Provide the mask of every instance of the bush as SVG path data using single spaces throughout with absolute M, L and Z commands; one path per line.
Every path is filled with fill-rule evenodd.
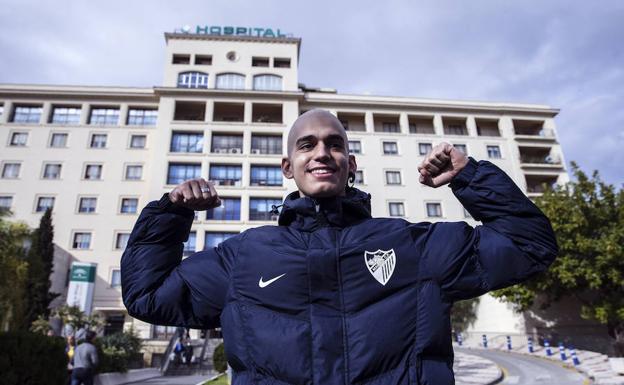
M 132 329 L 125 332 L 117 333 L 97 339 L 96 344 L 101 358 L 101 362 L 98 371 L 102 373 L 107 372 L 127 372 L 131 362 L 136 360 L 137 355 L 142 356 L 141 351 L 141 340 Z
M 1 382 L 5 385 L 66 385 L 68 381 L 68 373 L 67 369 L 68 359 L 65 349 L 66 343 L 62 337 L 50 337 L 25 331 L 0 333 L 0 364 Z
M 217 372 L 222 373 L 226 371 L 227 369 L 227 360 L 225 354 L 224 346 L 221 342 L 215 349 L 213 355 L 213 362 L 214 368 Z

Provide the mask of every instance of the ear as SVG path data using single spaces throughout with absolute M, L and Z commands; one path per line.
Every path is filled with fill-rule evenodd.
M 288 179 L 293 179 L 293 173 L 291 165 L 291 163 L 288 157 L 283 157 L 281 163 L 281 167 L 283 175 Z
M 349 172 L 355 174 L 355 173 L 357 170 L 357 165 L 356 160 L 354 155 L 349 155 L 349 161 L 348 159 L 349 165 Z

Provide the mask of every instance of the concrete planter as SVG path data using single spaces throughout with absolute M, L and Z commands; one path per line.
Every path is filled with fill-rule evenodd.
M 611 357 L 610 356 L 609 361 L 611 367 L 614 372 L 621 375 L 624 374 L 624 357 L 619 357 L 615 358 Z

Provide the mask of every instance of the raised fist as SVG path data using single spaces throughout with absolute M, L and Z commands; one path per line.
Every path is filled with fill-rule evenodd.
M 221 202 L 215 189 L 213 183 L 202 178 L 196 178 L 184 182 L 175 187 L 169 194 L 169 198 L 174 204 L 197 211 L 206 210 L 221 206 Z
M 424 160 L 418 167 L 420 175 L 419 182 L 431 187 L 438 187 L 448 183 L 465 167 L 469 160 L 465 154 L 448 143 L 440 143 L 434 147 Z

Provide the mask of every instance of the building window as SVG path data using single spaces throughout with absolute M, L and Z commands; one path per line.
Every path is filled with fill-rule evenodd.
M 229 238 L 238 234 L 239 233 L 225 232 L 206 232 L 205 237 L 204 250 L 209 249 L 217 247 L 221 243 Z
M 80 123 L 81 112 L 81 108 L 77 107 L 54 107 L 52 114 L 51 123 L 55 124 L 59 124 L 76 125 Z
M 102 176 L 102 167 L 104 166 L 100 165 L 88 164 L 85 169 L 84 179 L 91 180 L 100 180 Z
M 397 155 L 398 153 L 398 147 L 396 142 L 388 142 L 384 141 L 383 144 L 383 153 L 386 155 Z
M 276 68 L 290 68 L 291 61 L 290 58 L 274 58 L 274 61 L 273 66 Z
M 237 221 L 241 219 L 240 210 L 241 200 L 238 198 L 221 198 L 222 203 L 219 207 L 207 210 L 206 218 L 209 220 L 235 220 Z
M 81 213 L 93 213 L 96 211 L 97 199 L 96 197 L 80 197 L 79 200 L 78 212 Z
M 4 114 L 4 105 L 2 104 L 0 104 L 0 120 Z
M 89 249 L 90 247 L 91 237 L 91 233 L 89 232 L 75 232 L 74 235 L 73 239 L 72 248 L 77 249 Z
M 389 210 L 389 215 L 395 217 L 404 217 L 405 215 L 404 204 L 401 202 L 389 202 L 388 206 Z
M 209 176 L 209 180 L 215 183 L 215 185 L 226 186 L 240 186 L 241 181 L 242 177 L 242 167 L 239 165 L 222 165 L 214 164 L 210 166 Z
M 498 145 L 488 145 L 487 148 L 488 158 L 493 159 L 498 159 L 502 158 L 500 148 Z
M 204 55 L 196 54 L 194 58 L 194 64 L 197 65 L 212 65 L 212 55 Z
M 111 273 L 111 287 L 113 288 L 117 288 L 121 287 L 121 276 L 120 269 L 113 269 Z
M 93 108 L 90 115 L 89 124 L 94 125 L 117 125 L 119 120 L 119 108 Z
M 125 175 L 125 179 L 128 180 L 141 180 L 142 176 L 142 165 L 127 165 L 126 168 Z
M 258 135 L 252 134 L 251 147 L 251 154 L 282 154 L 282 136 Z
M 44 167 L 43 175 L 43 179 L 60 179 L 61 168 L 61 164 L 45 164 Z
M 226 153 L 241 154 L 243 147 L 243 135 L 235 135 L 213 134 L 211 142 L 211 153 Z
M 2 171 L 2 178 L 7 179 L 15 179 L 19 178 L 20 171 L 21 165 L 20 163 L 4 163 Z
M 191 231 L 189 234 L 188 238 L 183 244 L 183 256 L 186 257 L 196 252 L 196 231 Z
M 442 211 L 441 204 L 439 203 L 426 203 L 426 209 L 428 218 L 429 217 L 442 217 Z
M 120 213 L 125 214 L 134 214 L 137 212 L 138 202 L 138 198 L 122 198 L 121 202 Z
M 387 132 L 396 133 L 400 132 L 399 125 L 395 122 L 382 122 L 382 131 L 380 132 Z
M 348 143 L 349 152 L 353 154 L 361 154 L 362 149 L 361 148 L 361 142 L 358 140 L 349 140 Z
M 127 123 L 128 125 L 139 126 L 155 126 L 157 121 L 158 111 L 154 109 L 140 109 L 132 108 L 129 109 Z
M 126 248 L 130 235 L 129 233 L 118 233 L 116 234 L 115 245 L 115 249 L 122 250 Z
M 145 148 L 146 144 L 146 135 L 131 135 L 130 140 L 130 148 L 138 149 L 141 148 Z
M 59 148 L 64 148 L 67 146 L 67 142 L 68 134 L 66 133 L 53 133 L 51 136 L 50 143 L 50 147 Z
M 201 72 L 183 72 L 178 75 L 178 79 L 177 86 L 179 88 L 201 88 L 203 89 L 208 88 L 208 74 Z
M 215 88 L 220 89 L 245 89 L 245 76 L 240 74 L 232 73 L 225 73 L 217 75 L 216 80 L 216 84 Z
M 190 55 L 188 54 L 173 54 L 172 59 L 172 64 L 190 64 Z
M 168 168 L 167 184 L 171 184 L 176 185 L 188 180 L 192 179 L 199 178 L 201 174 L 201 164 L 172 163 L 170 163 Z
M 282 203 L 281 199 L 273 198 L 250 198 L 249 215 L 249 219 L 255 221 L 272 221 L 277 220 L 278 216 L 272 212 L 272 206 L 278 206 Z
M 27 143 L 28 133 L 24 132 L 13 132 L 11 135 L 9 146 L 14 146 L 21 147 L 26 146 Z
M 466 155 L 468 155 L 467 148 L 468 147 L 464 144 L 453 144 L 453 148 L 454 147 L 461 152 Z
M 107 139 L 107 134 L 92 134 L 91 137 L 90 144 L 90 148 L 104 148 L 106 147 Z
M 172 337 L 177 331 L 177 327 L 175 326 L 166 326 L 152 325 L 152 337 L 153 339 L 162 340 L 170 340 Z
M 197 133 L 173 132 L 171 140 L 170 148 L 170 152 L 200 153 L 203 151 L 203 133 Z
M 399 185 L 402 183 L 401 180 L 401 175 L 400 171 L 386 171 L 385 176 L 386 174 L 386 184 L 391 185 Z
M 10 210 L 12 205 L 12 196 L 0 196 L 0 211 L 5 210 Z
M 42 110 L 42 106 L 23 106 L 17 105 L 15 107 L 12 122 L 17 123 L 39 123 L 41 118 Z
M 357 170 L 355 173 L 355 177 L 354 184 L 358 184 L 359 185 L 364 184 L 364 180 L 363 171 L 361 170 Z
M 282 186 L 282 174 L 280 166 L 253 166 L 252 164 L 251 169 L 250 186 Z
M 432 148 L 432 144 L 430 143 L 419 143 L 419 154 L 423 156 L 428 154 L 431 152 Z
M 43 212 L 47 210 L 48 208 L 53 209 L 55 198 L 53 197 L 43 197 L 43 196 L 37 198 L 36 212 Z
M 244 116 L 245 104 L 243 103 L 218 102 L 214 102 L 213 109 L 213 121 L 218 122 L 244 122 Z
M 252 122 L 267 123 L 283 123 L 283 108 L 282 104 L 252 103 Z
M 269 58 L 267 57 L 252 57 L 252 67 L 269 67 Z
M 282 91 L 282 77 L 277 75 L 256 75 L 253 79 L 253 90 L 274 91 Z

